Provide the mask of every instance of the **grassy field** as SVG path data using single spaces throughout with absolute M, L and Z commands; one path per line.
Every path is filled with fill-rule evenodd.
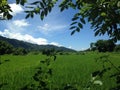
M 102 63 L 100 62 L 96 62 L 95 59 L 103 54 L 104 53 L 97 53 L 89 52 L 84 55 L 80 54 L 61 55 L 57 55 L 57 59 L 53 64 L 52 62 L 53 72 L 53 76 L 50 78 L 52 82 L 55 87 L 61 87 L 66 84 L 69 84 L 73 85 L 79 89 L 77 90 L 87 90 L 83 88 L 86 87 L 91 79 L 91 73 L 94 71 L 102 69 Z M 44 55 L 34 55 L 30 54 L 25 56 L 21 56 L 5 55 L 1 56 L 2 62 L 2 64 L 0 64 L 0 88 L 1 86 L 0 90 L 18 90 L 25 85 L 28 84 L 32 83 L 34 81 L 32 77 L 36 71 L 37 66 L 38 67 L 40 60 L 41 60 L 47 57 L 43 56 Z M 113 72 L 107 72 L 101 80 L 103 83 L 103 85 L 101 86 L 94 87 L 94 89 L 92 88 L 91 90 L 109 90 L 109 88 L 115 86 L 115 79 L 113 78 L 109 78 L 110 73 L 115 72 L 114 68 L 112 71 Z M 107 53 L 105 54 L 109 54 L 109 58 L 112 63 L 117 66 L 120 66 L 120 55 L 116 53 Z M 108 64 L 105 65 L 108 66 Z

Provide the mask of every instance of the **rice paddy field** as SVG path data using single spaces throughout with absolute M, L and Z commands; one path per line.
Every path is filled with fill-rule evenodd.
M 103 69 L 103 65 L 102 61 L 98 60 L 96 63 L 97 58 L 98 58 L 103 55 L 109 55 L 109 59 L 116 67 L 120 66 L 120 53 L 100 53 L 92 52 L 88 52 L 84 54 L 77 54 L 73 53 L 66 55 L 57 55 L 57 58 L 55 62 L 52 62 L 51 66 L 53 69 L 53 74 L 50 78 L 51 82 L 52 82 L 53 86 L 59 88 L 67 84 L 75 86 L 78 90 L 88 90 L 84 87 L 87 87 L 92 78 L 91 75 L 92 72 Z M 32 83 L 34 81 L 32 77 L 36 71 L 36 69 L 39 65 L 40 61 L 41 60 L 46 58 L 46 56 L 39 54 L 38 55 L 28 54 L 29 55 L 21 56 L 7 55 L 3 55 L 1 56 L 0 73 L 0 90 L 19 90 L 25 85 Z M 105 73 L 103 77 L 101 78 L 98 77 L 97 80 L 99 80 L 103 83 L 100 85 L 92 85 L 91 88 L 88 89 L 92 90 L 108 90 L 116 85 L 115 80 L 115 78 L 110 78 L 111 73 L 117 72 L 117 70 L 113 68 L 113 69 Z M 110 66 L 111 68 L 111 64 L 105 63 L 105 66 L 108 67 Z

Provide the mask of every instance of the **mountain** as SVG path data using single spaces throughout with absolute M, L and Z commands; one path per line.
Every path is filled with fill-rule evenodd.
M 0 36 L 0 40 L 5 41 L 12 45 L 13 47 L 18 48 L 19 47 L 24 48 L 28 50 L 39 50 L 48 49 L 52 49 L 55 48 L 53 49 L 63 51 L 70 52 L 75 52 L 75 50 L 64 47 L 60 47 L 52 45 L 39 45 L 26 42 L 14 39 L 10 39 L 5 37 Z

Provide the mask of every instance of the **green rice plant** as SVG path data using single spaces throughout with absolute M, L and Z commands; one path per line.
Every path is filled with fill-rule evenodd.
M 104 54 L 106 53 L 87 52 L 85 55 L 74 54 L 66 55 L 57 55 L 56 61 L 55 62 L 51 62 L 52 74 L 53 75 L 49 78 L 52 84 L 51 87 L 52 88 L 56 88 L 56 90 L 63 90 L 64 88 L 73 87 L 77 88 L 79 90 L 84 90 L 85 88 L 88 84 L 92 77 L 91 78 L 91 73 L 93 73 L 93 71 L 101 70 L 103 69 L 103 65 L 101 61 L 100 62 L 96 62 L 95 59 L 98 58 Z M 37 54 L 39 55 L 28 54 L 30 55 L 22 56 L 4 55 L 2 55 L 2 62 L 3 62 L 0 66 L 0 85 L 2 85 L 1 90 L 19 90 L 26 85 L 29 85 L 35 82 L 33 78 L 34 74 L 36 73 L 37 69 L 40 64 L 40 60 L 45 60 L 47 57 L 45 55 Z M 98 86 L 93 85 L 91 88 L 91 90 L 109 90 L 110 87 L 112 87 L 116 86 L 116 82 L 115 84 L 116 78 L 109 78 L 108 75 L 109 77 L 112 73 L 116 72 L 115 69 L 112 69 L 112 70 L 105 73 L 103 78 L 100 79 L 98 78 L 95 79 L 98 80 L 102 81 L 103 84 Z M 117 53 L 107 53 L 105 54 L 109 54 L 109 59 L 114 65 L 118 67 L 120 64 L 120 55 Z M 8 62 L 4 62 L 4 60 L 8 60 L 7 59 L 11 60 Z M 110 65 L 106 63 L 105 66 L 109 66 Z M 52 90 L 54 89 L 50 89 Z

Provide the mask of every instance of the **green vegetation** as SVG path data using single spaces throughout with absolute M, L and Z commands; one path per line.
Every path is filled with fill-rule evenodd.
M 0 40 L 0 46 L 1 44 L 0 49 L 0 55 L 9 54 L 20 55 L 24 55 L 28 53 L 28 51 L 24 48 L 19 48 L 21 47 L 17 48 L 13 47 L 12 45 L 5 41 Z
M 100 52 L 113 52 L 115 50 L 116 52 L 115 48 L 116 44 L 111 40 L 99 40 L 94 43 L 91 43 L 90 45 L 90 49 L 93 51 L 98 50 Z M 118 45 L 116 46 L 118 47 Z M 120 48 L 118 48 L 118 49 L 119 49 Z
M 67 88 L 72 86 L 71 85 L 75 87 L 79 90 L 81 90 L 85 87 L 96 90 L 100 89 L 101 90 L 107 90 L 111 88 L 112 87 L 116 87 L 112 90 L 118 90 L 120 87 L 120 78 L 119 61 L 120 57 L 119 54 L 112 53 L 107 53 L 110 55 L 101 55 L 103 53 L 82 53 L 79 55 L 64 55 L 64 54 L 60 52 L 61 56 L 58 56 L 56 63 L 53 63 L 52 67 L 53 67 L 54 72 L 51 78 L 52 84 L 51 88 L 53 87 L 60 88 L 66 86 L 63 90 L 70 90 Z M 71 35 L 72 35 L 76 32 L 80 32 L 80 30 L 86 22 L 90 22 L 91 26 L 94 30 L 95 34 L 95 36 L 99 35 L 103 35 L 107 33 L 111 40 L 115 42 L 117 42 L 120 38 L 120 1 L 118 0 L 78 0 L 74 1 L 70 0 L 63 0 L 58 5 L 61 11 L 61 12 L 67 9 L 71 8 L 77 11 L 74 15 L 72 19 L 72 22 L 70 26 L 70 30 L 72 30 Z M 9 56 L 4 55 L 0 57 L 0 70 L 2 74 L 0 76 L 0 88 L 4 89 L 5 90 L 9 88 L 11 90 L 15 89 L 19 89 L 25 85 L 29 83 L 34 82 L 32 75 L 34 75 L 36 69 L 39 65 L 38 60 L 38 55 L 16 56 L 8 55 Z M 43 20 L 52 10 L 52 9 L 58 1 L 59 0 L 42 0 L 38 1 L 38 0 L 31 2 L 31 3 L 26 0 L 16 0 L 16 4 L 21 4 L 25 9 L 26 14 L 26 19 L 30 17 L 33 19 L 34 15 L 39 15 L 41 20 Z M 93 52 L 97 48 L 98 52 L 114 51 L 112 50 L 117 51 L 117 53 L 120 51 L 120 47 L 118 44 L 115 48 L 114 42 L 110 45 L 111 42 L 98 41 L 95 45 L 91 44 Z M 13 16 L 9 13 L 12 12 L 12 11 L 7 0 L 3 0 L 1 1 L 0 2 L 0 15 L 0 20 L 2 20 L 11 19 Z M 12 52 L 11 49 L 12 47 L 6 43 L 1 42 L 2 47 L 0 47 L 0 55 L 4 54 L 8 54 Z M 27 52 L 24 49 L 20 48 L 14 50 L 14 54 L 17 55 L 21 54 L 22 55 Z M 93 59 L 99 56 L 100 55 L 100 56 L 97 61 L 100 61 L 98 65 Z M 101 79 L 97 81 L 93 79 L 91 81 L 91 78 L 95 78 L 97 77 L 101 78 Z M 98 85 L 98 81 L 100 86 L 101 87 L 95 86 L 95 81 Z M 39 78 L 38 78 L 40 81 L 43 77 Z M 39 56 L 43 57 L 43 55 L 39 55 Z M 89 75 L 92 74 L 92 77 Z M 30 57 L 33 56 L 34 58 Z M 44 72 L 41 73 L 45 74 Z M 114 85 L 117 84 L 117 86 Z M 37 59 L 38 61 L 36 62 Z M 68 85 L 63 85 L 66 84 Z
M 107 61 L 108 55 L 99 56 L 101 57 L 100 61 L 97 57 L 103 53 L 91 53 L 83 54 L 83 53 L 80 55 L 66 55 L 58 56 L 56 63 L 53 63 L 52 67 L 53 67 L 54 72 L 52 77 L 51 78 L 52 83 L 53 87 L 62 87 L 62 85 L 67 83 L 67 86 L 73 85 L 79 89 L 77 90 L 83 90 L 84 87 L 89 87 L 93 90 L 108 90 L 112 87 L 116 87 L 111 90 L 119 90 L 120 86 L 120 72 L 119 68 L 120 58 L 119 54 L 112 53 L 108 53 L 109 55 L 109 60 Z M 80 30 L 86 22 L 90 22 L 91 23 L 91 27 L 93 28 L 95 32 L 95 36 L 100 35 L 104 35 L 106 32 L 110 38 L 111 39 L 116 42 L 120 39 L 120 1 L 118 0 L 78 0 L 74 1 L 70 0 L 61 0 L 63 1 L 59 3 L 59 5 L 61 12 L 65 10 L 66 9 L 71 8 L 77 11 L 73 17 L 72 22 L 70 26 L 70 30 L 72 30 L 71 35 L 72 35 L 76 32 L 80 32 Z M 36 69 L 34 69 L 38 66 L 40 57 L 36 56 L 37 55 L 19 56 L 13 56 L 9 55 L 7 56 L 5 55 L 0 57 L 0 74 L 0 82 L 0 87 L 4 90 L 8 89 L 13 90 L 17 90 L 24 86 L 27 82 L 27 84 L 33 82 L 32 75 L 34 75 Z M 38 1 L 38 0 L 31 2 L 31 3 L 26 0 L 16 0 L 16 4 L 20 4 L 24 6 L 25 4 L 25 12 L 27 13 L 26 18 L 26 19 L 30 17 L 33 18 L 35 14 L 40 16 L 40 19 L 43 20 L 45 16 L 47 16 L 52 10 L 52 9 L 58 0 L 42 0 Z M 14 17 L 9 13 L 12 12 L 12 11 L 7 1 L 6 0 L 2 0 L 1 2 L 0 0 L 0 14 L 4 14 L 0 16 L 0 20 L 12 19 L 10 18 Z M 91 82 L 94 83 L 94 80 L 90 81 L 92 77 L 90 76 L 91 72 L 94 77 L 101 76 L 104 72 L 104 77 L 101 78 L 102 82 L 100 80 L 99 82 L 101 86 L 97 86 L 93 85 L 91 87 Z M 97 45 L 98 49 L 98 51 L 103 52 L 108 51 L 113 51 L 113 49 L 111 50 L 110 46 L 109 45 L 103 49 L 104 48 L 102 47 L 106 45 L 100 41 L 99 41 Z M 11 53 L 9 45 L 5 44 L 7 46 L 1 48 L 2 52 L 3 55 L 3 51 L 6 50 L 4 53 Z M 119 46 L 115 47 L 115 51 L 119 52 L 120 46 L 118 45 Z M 93 58 L 97 58 L 100 62 L 100 63 L 95 62 Z M 112 66 L 112 70 L 110 72 L 111 67 L 103 68 L 103 67 L 111 65 Z M 113 72 L 113 76 L 110 76 L 112 72 Z M 109 64 L 106 64 L 106 62 L 109 62 Z M 40 55 L 38 55 L 42 57 L 44 56 Z M 110 78 L 110 77 L 114 77 L 115 78 Z M 117 86 L 114 85 L 117 83 Z M 106 60 L 101 60 L 104 59 Z M 117 71 L 118 73 L 115 72 Z
M 19 90 L 17 89 L 24 90 L 75 90 L 80 90 L 84 89 L 89 88 L 93 90 L 101 90 L 113 88 L 119 88 L 119 82 L 120 84 L 119 75 L 120 69 L 119 71 L 120 64 L 119 66 L 120 59 L 119 52 L 120 48 L 119 45 L 115 45 L 115 43 L 111 40 L 99 40 L 95 43 L 91 43 L 89 49 L 85 51 L 79 52 L 65 48 L 65 49 L 66 50 L 62 51 L 65 47 L 57 48 L 54 46 L 49 47 L 50 45 L 46 46 L 41 50 L 30 49 L 30 46 L 34 46 L 36 49 L 36 45 L 24 42 L 21 43 L 21 41 L 8 39 L 1 37 L 0 44 L 1 45 L 0 50 L 0 80 L 0 89 L 5 90 Z M 29 49 L 25 49 L 23 45 L 27 45 Z M 21 47 L 15 47 L 19 42 Z M 99 53 L 101 52 L 108 52 L 106 53 Z M 57 56 L 57 61 L 56 58 L 56 54 Z
M 96 58 L 103 55 L 104 54 L 106 54 L 110 56 L 109 58 L 112 63 L 116 66 L 120 66 L 120 58 L 119 54 L 113 53 L 100 53 L 92 52 L 88 52 L 84 54 L 75 54 L 75 53 L 68 55 L 57 55 L 57 59 L 54 64 L 54 62 L 52 62 L 51 66 L 53 69 L 53 74 L 50 78 L 50 80 L 52 84 L 51 89 L 52 87 L 56 88 L 60 88 L 66 85 L 67 84 L 72 85 L 78 89 L 78 90 L 82 90 L 88 85 L 91 80 L 92 79 L 91 74 L 93 71 L 97 71 L 99 68 L 100 70 L 104 67 L 101 66 L 103 65 L 101 61 L 96 62 Z M 29 54 L 25 56 L 1 55 L 2 64 L 0 66 L 0 82 L 1 90 L 18 90 L 25 86 L 26 85 L 35 82 L 32 77 L 33 77 L 36 71 L 36 69 L 39 65 L 40 60 L 42 60 L 46 58 L 46 56 L 39 54 L 37 55 Z M 93 85 L 91 90 L 109 90 L 109 88 L 113 87 L 116 85 L 115 80 L 115 78 L 111 78 L 109 77 L 111 73 L 115 73 L 116 71 L 113 67 L 113 70 L 105 73 L 103 78 L 100 79 L 99 76 L 97 79 L 102 81 L 103 85 Z M 110 65 L 106 63 L 106 67 Z
M 0 39 L 0 55 L 7 54 L 8 54 L 12 53 L 12 49 L 13 49 L 12 45 L 11 45 L 8 43 L 4 41 L 1 41 Z
M 3 53 L 1 54 L 7 53 L 5 54 L 10 54 L 5 52 L 5 51 L 9 49 L 11 50 L 12 49 L 13 53 L 16 55 L 21 54 L 19 55 L 23 55 L 27 53 L 32 51 L 33 52 L 41 52 L 45 50 L 46 48 L 46 50 L 49 49 L 54 49 L 59 52 L 62 52 L 60 51 L 65 52 L 75 52 L 75 50 L 64 47 L 60 47 L 52 45 L 42 45 L 32 44 L 27 42 L 21 41 L 15 39 L 11 39 L 4 37 L 0 36 L 0 46 L 1 44 L 0 51 L 1 53 L 0 54 Z M 7 47 L 10 46 L 8 47 L 12 46 L 12 48 L 9 48 Z M 1 51 L 2 48 L 3 51 Z

